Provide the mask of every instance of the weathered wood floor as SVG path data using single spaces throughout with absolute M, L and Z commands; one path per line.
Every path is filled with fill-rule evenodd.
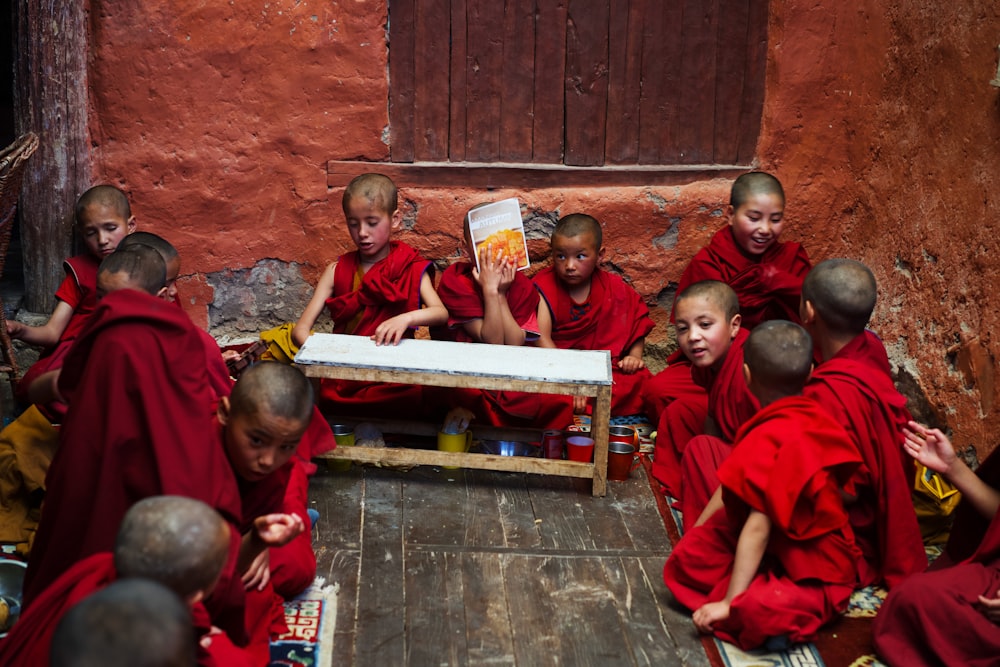
M 606 498 L 591 497 L 589 481 L 538 475 L 420 467 L 405 471 L 356 466 L 348 472 L 319 471 L 311 484 L 311 501 L 322 514 L 314 536 L 320 575 L 340 585 L 333 656 L 336 665 L 709 665 L 689 615 L 669 607 L 661 570 L 671 547 L 642 468 L 634 471 L 629 482 L 610 482 Z

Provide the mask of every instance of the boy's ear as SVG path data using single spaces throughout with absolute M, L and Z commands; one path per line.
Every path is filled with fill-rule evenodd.
M 398 208 L 393 211 L 391 215 L 392 227 L 393 231 L 398 231 L 401 226 L 403 217 L 402 211 Z
M 749 387 L 751 383 L 751 371 L 747 363 L 743 363 L 743 374 L 745 381 L 746 385 Z
M 137 227 L 136 219 L 134 215 L 129 217 L 126 224 L 127 234 L 130 234 L 136 231 Z
M 730 322 L 731 334 L 731 339 L 735 339 L 736 336 L 740 328 L 742 319 L 741 314 L 737 313 L 738 314 L 734 315 Z
M 735 212 L 735 208 L 731 204 L 727 206 L 727 215 L 729 222 L 730 227 L 733 224 Z
M 155 295 L 158 298 L 165 300 L 169 300 L 167 293 L 168 293 L 168 288 L 165 286 L 159 289 Z
M 814 322 L 816 318 L 816 313 L 815 308 L 812 302 L 808 300 L 802 299 L 800 307 L 800 317 L 803 324 L 810 324 Z
M 606 249 L 603 245 L 598 251 L 598 264 L 603 263 L 605 259 Z
M 230 412 L 230 400 L 228 396 L 224 396 L 220 398 L 217 408 L 217 420 L 224 426 L 228 423 Z

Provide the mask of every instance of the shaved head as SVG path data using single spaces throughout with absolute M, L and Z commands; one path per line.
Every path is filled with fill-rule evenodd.
M 297 368 L 279 362 L 265 361 L 256 364 L 245 370 L 233 388 L 230 398 L 232 415 L 253 414 L 265 409 L 271 416 L 299 421 L 307 425 L 311 419 L 313 408 L 313 391 L 311 383 Z
M 145 245 L 151 247 L 160 253 L 166 263 L 179 256 L 179 254 L 176 248 L 164 238 L 153 233 L 142 231 L 136 231 L 123 238 L 118 247 L 120 249 L 128 247 L 137 244 Z
M 118 213 L 123 221 L 127 221 L 131 216 L 130 204 L 126 195 L 119 189 L 110 185 L 97 185 L 84 192 L 77 201 L 75 211 L 77 223 L 79 222 L 84 211 L 92 206 L 102 206 L 113 210 Z
M 784 190 L 779 180 L 771 174 L 764 172 L 749 172 L 737 178 L 731 189 L 730 204 L 734 209 L 738 209 L 753 196 L 760 195 L 778 195 L 784 204 L 785 198 Z
M 396 186 L 390 178 L 382 174 L 376 173 L 366 173 L 355 177 L 348 185 L 342 197 L 343 210 L 347 215 L 349 204 L 354 200 L 360 198 L 368 202 L 379 211 L 390 214 L 394 213 L 398 208 L 398 191 Z
M 114 563 L 120 577 L 141 577 L 159 582 L 186 600 L 197 593 L 210 594 L 227 561 L 230 544 L 230 529 L 225 520 L 212 508 L 199 500 L 178 496 L 153 496 L 135 503 L 127 512 L 119 529 L 114 550 Z
M 195 634 L 190 608 L 174 593 L 159 583 L 142 579 L 122 579 L 87 597 L 69 609 L 56 626 L 52 639 L 49 665 L 53 667 L 194 667 L 197 663 Z
M 602 229 L 600 223 L 593 217 L 589 215 L 577 213 L 567 215 L 560 219 L 555 228 L 552 236 L 561 236 L 566 238 L 570 238 L 580 236 L 587 234 L 592 234 L 595 242 L 595 246 L 598 250 L 602 247 L 603 239 Z
M 789 396 L 799 394 L 807 381 L 812 367 L 813 355 L 813 345 L 811 337 L 805 329 L 794 323 L 782 320 L 771 320 L 763 323 L 754 328 L 744 346 L 744 361 L 751 373 L 753 382 L 765 389 L 773 395 Z
M 705 280 L 691 284 L 678 294 L 675 304 L 689 298 L 703 298 L 724 314 L 726 320 L 730 320 L 739 313 L 739 305 L 737 293 L 726 283 L 713 280 Z
M 802 299 L 810 303 L 832 333 L 853 336 L 864 332 L 876 304 L 877 286 L 874 276 L 868 267 L 862 263 L 851 259 L 828 259 L 813 267 L 803 282 Z
M 98 272 L 98 287 L 101 294 L 120 289 L 136 289 L 155 296 L 166 284 L 166 262 L 160 253 L 152 247 L 141 244 L 135 244 L 115 250 L 101 261 Z

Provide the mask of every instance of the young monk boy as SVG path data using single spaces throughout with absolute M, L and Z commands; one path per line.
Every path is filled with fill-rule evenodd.
M 691 485 L 681 472 L 681 461 L 690 446 L 706 437 L 719 441 L 717 446 L 727 453 L 739 427 L 757 412 L 759 405 L 747 387 L 743 375 L 743 346 L 749 334 L 740 325 L 739 305 L 734 291 L 721 281 L 701 281 L 690 286 L 678 296 L 675 306 L 678 345 L 692 364 L 692 376 L 695 383 L 706 390 L 706 397 L 694 396 L 680 398 L 669 405 L 660 421 L 652 470 L 653 474 L 673 497 L 682 499 L 686 526 L 691 525 L 709 499 L 694 500 L 699 496 L 688 497 L 690 492 L 703 488 L 697 484 Z M 714 484 L 707 492 L 710 497 L 714 489 Z
M 119 289 L 105 293 L 89 322 L 74 342 L 59 373 L 57 388 L 69 406 L 46 480 L 46 496 L 26 575 L 24 601 L 27 610 L 42 590 L 75 562 L 94 553 L 109 550 L 124 512 L 136 501 L 149 496 L 166 494 L 183 495 L 202 500 L 236 524 L 241 517 L 241 504 L 231 466 L 214 436 L 212 408 L 215 402 L 204 363 L 191 363 L 190 351 L 201 349 L 201 333 L 180 308 L 140 289 Z M 243 593 L 234 574 L 237 539 L 234 535 L 233 558 L 215 595 L 219 608 L 232 608 L 237 619 L 224 628 L 238 641 L 242 636 Z M 110 262 L 145 254 L 145 261 L 129 264 L 138 282 L 146 269 L 158 272 L 160 289 L 164 287 L 165 268 L 161 257 L 153 249 L 141 250 L 137 245 Z M 122 272 L 107 265 L 97 280 L 104 291 L 121 282 Z
M 192 667 L 196 664 L 190 614 L 178 596 L 162 585 L 143 579 L 127 579 L 114 583 L 82 601 L 66 614 L 55 632 L 50 667 Z
M 810 271 L 803 284 L 801 317 L 805 327 L 812 334 L 822 358 L 803 393 L 816 400 L 846 429 L 864 461 L 852 480 L 857 495 L 847 500 L 846 505 L 857 543 L 864 556 L 859 568 L 861 586 L 884 582 L 890 588 L 909 576 L 926 568 L 927 560 L 911 496 L 914 468 L 902 450 L 903 429 L 911 419 L 905 399 L 896 389 L 887 370 L 888 363 L 884 345 L 866 328 L 876 302 L 877 288 L 874 276 L 865 264 L 849 259 L 831 259 L 820 263 Z
M 118 531 L 113 552 L 101 552 L 77 562 L 44 590 L 29 610 L 23 614 L 0 645 L 0 664 L 47 665 L 54 630 L 66 611 L 83 599 L 119 580 L 134 578 L 149 579 L 165 586 L 191 607 L 198 638 L 202 641 L 200 664 L 247 664 L 247 655 L 230 642 L 225 634 L 213 629 L 201 601 L 211 593 L 227 562 L 230 545 L 230 526 L 218 513 L 200 501 L 178 496 L 154 496 L 138 502 L 127 511 Z
M 977 475 L 957 455 L 948 437 L 938 429 L 930 429 L 911 421 L 905 433 L 904 445 L 908 454 L 931 470 L 939 473 L 956 486 L 962 495 L 946 550 L 929 571 L 912 576 L 890 591 L 874 622 L 874 642 L 880 658 L 894 667 L 915 667 L 945 665 L 993 665 L 1000 654 L 1000 515 L 1000 457 L 994 451 L 981 465 Z
M 539 346 L 567 349 L 610 350 L 613 375 L 612 403 L 611 410 L 613 416 L 625 416 L 641 413 L 642 384 L 650 374 L 643 361 L 645 338 L 654 326 L 648 314 L 648 309 L 634 289 L 618 276 L 602 270 L 599 265 L 605 254 L 600 222 L 588 215 L 576 213 L 565 216 L 557 224 L 551 238 L 552 265 L 538 272 L 533 279 L 542 297 L 538 310 Z M 581 413 L 586 410 L 586 398 L 573 397 L 574 412 Z
M 813 400 L 799 395 L 810 373 L 813 351 L 811 338 L 800 326 L 786 321 L 772 321 L 753 329 L 744 349 L 746 383 L 762 405 L 761 410 L 739 430 L 733 452 L 718 471 L 726 507 L 684 535 L 665 564 L 665 583 L 678 601 L 694 611 L 695 627 L 746 649 L 810 640 L 821 626 L 845 608 L 856 583 L 858 555 L 839 490 L 861 460 L 845 431 Z
M 445 268 L 437 291 L 449 314 L 447 329 L 438 328 L 432 331 L 433 336 L 457 341 L 509 345 L 521 345 L 538 340 L 537 314 L 540 297 L 531 280 L 517 270 L 515 260 L 499 251 L 483 247 L 479 253 L 479 269 L 474 261 L 459 261 Z M 439 402 L 464 405 L 481 421 L 497 425 L 553 423 L 560 428 L 568 423 L 572 414 L 567 410 L 559 410 L 553 415 L 539 413 L 543 403 L 536 394 L 507 391 L 468 391 L 461 393 L 449 387 L 447 398 L 442 397 Z M 476 251 L 466 214 L 464 222 L 465 253 L 470 259 Z
M 691 284 L 704 280 L 717 280 L 728 284 L 735 290 L 739 302 L 743 328 L 751 330 L 760 323 L 772 319 L 798 320 L 798 303 L 802 281 L 811 266 L 807 254 L 799 243 L 779 241 L 784 225 L 785 194 L 780 181 L 772 175 L 764 172 L 750 172 L 737 178 L 732 187 L 728 210 L 729 224 L 715 233 L 709 244 L 695 255 L 682 275 L 677 288 L 678 294 Z M 683 356 L 678 351 L 668 359 L 668 366 L 647 383 L 644 401 L 646 413 L 656 423 L 667 404 L 675 398 L 699 393 L 690 381 Z
M 304 343 L 325 307 L 333 320 L 333 332 L 368 336 L 378 344 L 397 344 L 403 337 L 413 337 L 416 327 L 445 325 L 448 314 L 433 286 L 433 265 L 405 243 L 391 240 L 392 232 L 398 229 L 402 221 L 396 186 L 389 178 L 380 174 L 370 173 L 357 176 L 345 189 L 342 202 L 348 230 L 357 250 L 343 255 L 326 267 L 308 304 L 292 330 L 292 342 L 296 348 Z M 386 412 L 388 400 L 404 410 L 419 405 L 419 387 L 403 385 L 323 380 L 320 393 L 323 404 L 331 402 L 339 409 L 366 410 L 377 413 Z
M 6 320 L 7 329 L 12 338 L 43 348 L 42 356 L 27 372 L 19 385 L 18 399 L 27 404 L 27 396 L 21 392 L 20 387 L 26 389 L 37 375 L 59 367 L 71 343 L 79 334 L 96 305 L 96 282 L 98 266 L 101 260 L 115 250 L 122 239 L 135 230 L 136 224 L 126 195 L 114 186 L 100 185 L 91 188 L 81 195 L 75 206 L 75 226 L 86 248 L 86 252 L 64 261 L 66 276 L 56 293 L 56 307 L 45 325 L 38 327 L 29 326 L 15 320 Z M 44 415 L 57 424 L 65 413 L 65 405 L 39 406 Z
M 37 374 L 25 394 L 33 402 L 33 406 L 0 433 L 0 537 L 4 541 L 17 543 L 19 552 L 27 556 L 38 522 L 39 510 L 46 486 L 45 477 L 58 444 L 59 432 L 34 405 L 65 404 L 55 389 L 59 371 L 55 369 L 42 374 Z M 162 291 L 164 268 L 162 259 L 151 249 L 144 246 L 137 251 L 128 253 L 111 253 L 102 261 L 101 286 L 95 285 L 95 293 L 128 287 L 146 291 L 154 295 Z

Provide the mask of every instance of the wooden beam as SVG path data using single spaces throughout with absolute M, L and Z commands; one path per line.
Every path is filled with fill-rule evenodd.
M 555 187 L 580 186 L 592 187 L 623 186 L 671 186 L 718 178 L 732 179 L 749 170 L 751 165 L 606 166 L 602 167 L 567 167 L 563 166 L 501 163 L 405 163 L 342 161 L 330 160 L 328 164 L 327 188 L 344 188 L 355 176 L 368 172 L 378 172 L 390 177 L 400 187 L 462 187 L 486 189 L 514 188 L 527 190 Z

